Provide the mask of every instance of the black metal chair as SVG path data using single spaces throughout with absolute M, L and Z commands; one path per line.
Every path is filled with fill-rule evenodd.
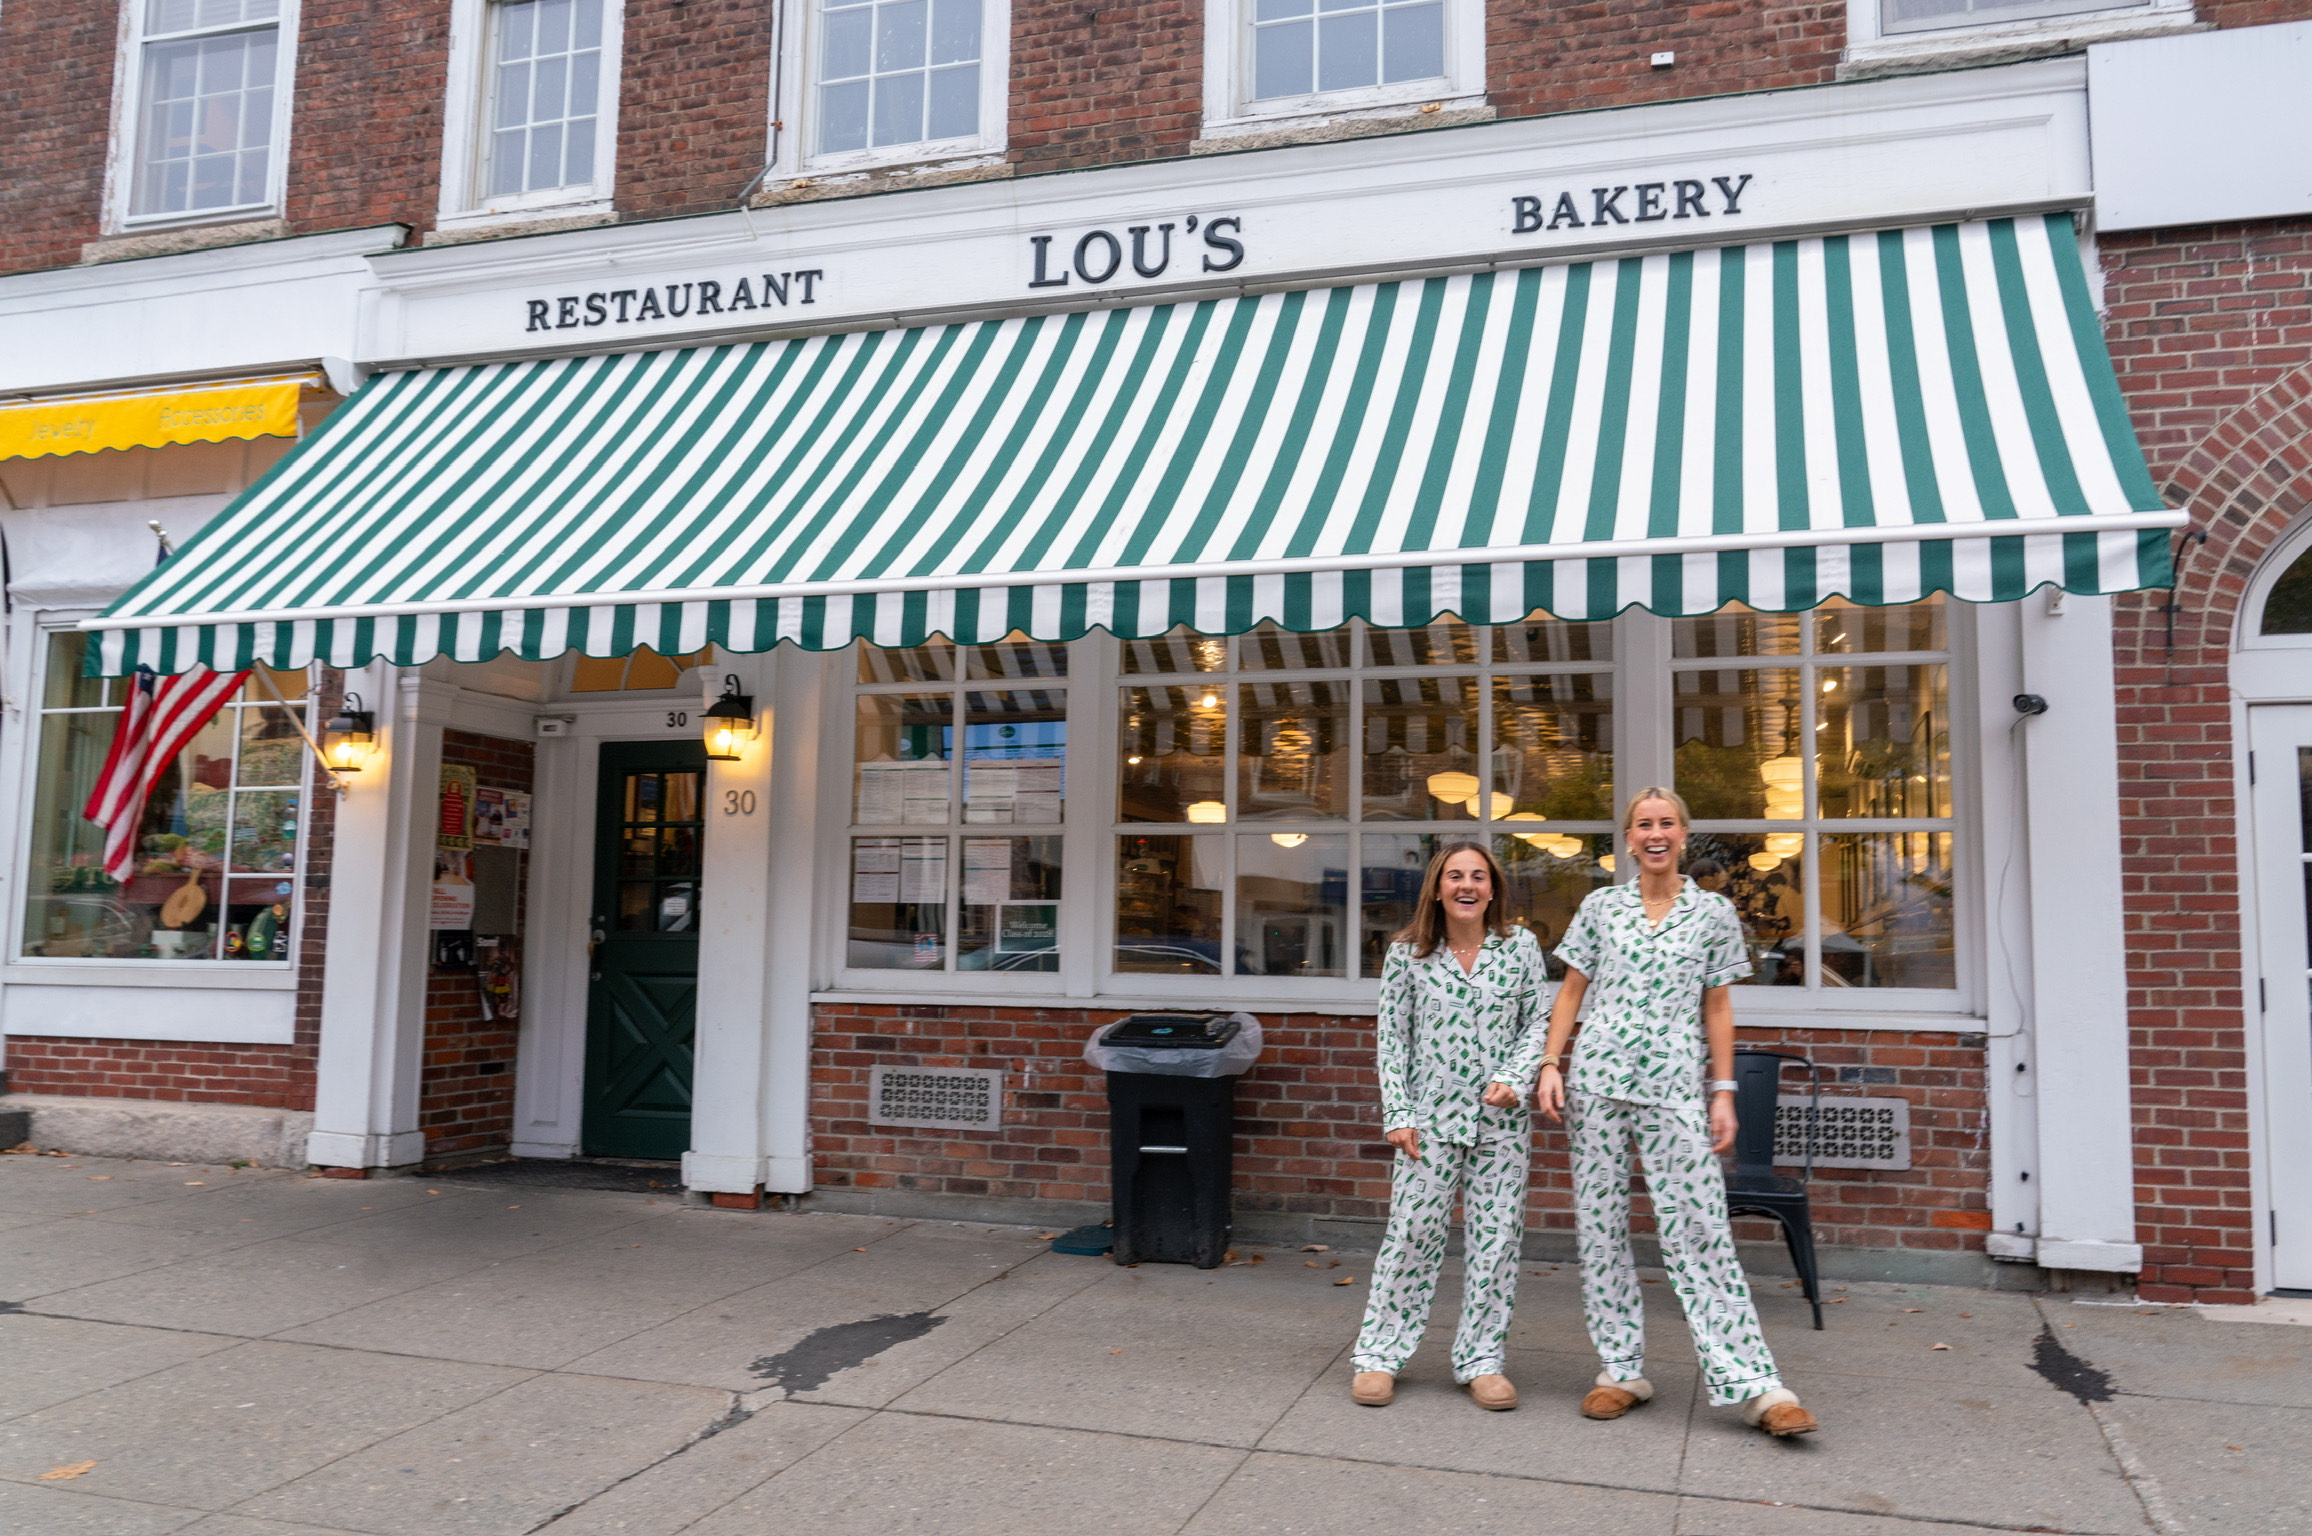
M 1739 1123 L 1732 1168 L 1727 1181 L 1730 1214 L 1762 1214 L 1778 1222 L 1812 1310 L 1814 1329 L 1823 1329 L 1823 1313 L 1807 1189 L 1819 1120 L 1820 1071 L 1808 1057 L 1747 1048 L 1734 1053 L 1735 1102 Z M 1812 1077 L 1812 1097 L 1806 1119 L 1802 1176 L 1795 1179 L 1774 1173 L 1776 1125 L 1782 1071 L 1790 1064 L 1804 1065 Z

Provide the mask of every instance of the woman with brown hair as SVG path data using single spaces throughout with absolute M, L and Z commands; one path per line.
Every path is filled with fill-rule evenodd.
M 1395 1149 L 1391 1210 L 1354 1356 L 1353 1399 L 1381 1407 L 1392 1400 L 1395 1377 L 1419 1345 L 1429 1317 L 1456 1195 L 1462 1203 L 1465 1246 L 1463 1301 L 1453 1351 L 1454 1377 L 1483 1409 L 1514 1409 L 1518 1394 L 1504 1373 L 1506 1336 L 1514 1300 L 1531 1146 L 1527 1093 L 1537 1050 L 1525 1049 L 1542 1019 L 1543 959 L 1534 935 L 1506 920 L 1504 873 L 1489 851 L 1476 842 L 1455 842 L 1439 850 L 1428 866 L 1412 921 L 1393 939 L 1383 966 L 1377 1034 L 1385 1138 Z M 1522 1057 L 1524 1076 L 1503 1076 Z

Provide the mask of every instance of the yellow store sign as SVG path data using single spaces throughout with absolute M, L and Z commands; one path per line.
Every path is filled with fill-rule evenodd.
M 303 390 L 318 383 L 318 376 L 304 375 L 227 384 L 57 399 L 0 406 L 0 458 L 40 456 L 298 434 L 298 406 Z

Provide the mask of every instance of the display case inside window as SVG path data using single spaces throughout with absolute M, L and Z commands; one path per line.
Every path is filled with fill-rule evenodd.
M 993 645 L 959 647 L 943 641 L 910 648 L 859 647 L 855 672 L 846 966 L 869 971 L 1052 973 L 1060 968 L 1061 828 L 1066 816 L 1068 712 L 1066 647 L 1013 636 Z
M 1448 841 L 1467 838 L 1498 848 L 1512 871 L 1510 898 L 1516 918 L 1560 934 L 1580 896 L 1611 876 L 1599 859 L 1611 830 L 1615 693 L 1611 626 L 1535 619 L 1491 629 L 1449 621 L 1398 631 L 1360 625 L 1306 636 L 1266 625 L 1233 639 L 1179 632 L 1124 644 L 1116 703 L 1118 896 L 1110 964 L 1114 972 L 1351 981 L 1377 977 L 1389 938 L 1409 921 L 1429 856 Z
M 41 960 L 288 962 L 292 955 L 309 768 L 296 712 L 309 709 L 305 673 L 254 675 L 159 775 L 137 830 L 134 868 L 123 881 L 104 870 L 104 830 L 81 815 L 106 759 L 129 682 L 81 676 L 85 636 L 69 632 L 48 637 L 20 953 Z

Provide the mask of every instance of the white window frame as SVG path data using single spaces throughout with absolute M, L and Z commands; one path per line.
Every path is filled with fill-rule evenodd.
M 2298 559 L 2312 552 L 2312 517 L 2305 517 L 2280 537 L 2261 560 L 2247 590 L 2237 620 L 2237 647 L 2243 651 L 2303 651 L 2312 647 L 2312 634 L 2266 635 L 2262 630 L 2264 609 L 2281 577 Z M 2186 544 L 2183 552 L 2188 555 L 2193 546 Z
M 1886 0 L 1849 0 L 1846 64 L 1898 64 L 1908 60 L 1929 60 L 1948 55 L 1978 55 L 2002 49 L 2060 42 L 2090 42 L 2172 33 L 2189 28 L 2196 20 L 2192 0 L 2145 0 L 2129 5 L 2098 4 L 2095 0 L 2047 0 L 2031 9 L 2034 14 L 1956 18 L 1944 23 L 1912 23 L 1889 29 L 1883 21 Z
M 297 756 L 304 779 L 297 789 L 302 801 L 291 880 L 291 929 L 289 951 L 284 959 L 53 957 L 27 954 L 34 806 L 41 789 L 37 778 L 47 708 L 44 704 L 53 637 L 74 629 L 95 610 L 43 612 L 20 632 L 29 636 L 22 723 L 8 765 L 13 774 L 15 849 L 9 867 L 15 876 L 14 893 L 3 931 L 8 948 L 0 961 L 0 981 L 81 981 L 97 984 L 268 990 L 292 990 L 310 938 L 306 926 L 307 877 L 312 854 L 310 836 L 315 797 L 328 791 L 302 742 Z M 303 702 L 308 731 L 316 728 L 314 696 L 310 689 Z M 220 889 L 229 892 L 230 870 L 220 874 Z
M 844 808 L 826 819 L 819 848 L 827 920 L 819 941 L 830 988 L 822 997 L 950 997 L 1039 1007 L 1059 994 L 1079 1006 L 1165 1005 L 1370 1011 L 1378 994 L 1375 979 L 1152 975 L 1112 970 L 1118 836 L 1317 829 L 1315 823 L 1123 823 L 1116 820 L 1119 691 L 1149 676 L 1121 673 L 1121 642 L 1097 631 L 1069 646 L 1067 783 L 1058 973 L 871 970 L 847 966 L 856 647 L 829 653 L 821 771 Z M 1976 617 L 1971 605 L 1946 598 L 1946 674 L 1950 737 L 1955 987 L 1947 990 L 1746 985 L 1732 989 L 1743 1020 L 1814 1028 L 1975 1029 L 1986 1016 L 1987 806 L 1981 781 L 1992 746 L 1976 727 L 1979 661 Z M 1646 783 L 1674 783 L 1671 674 L 1749 665 L 1802 665 L 1800 658 L 1672 658 L 1671 621 L 1633 609 L 1615 619 L 1613 677 L 1617 798 Z M 1388 833 L 1438 830 L 1488 839 L 1508 829 L 1501 823 L 1352 823 L 1342 818 L 1336 829 Z M 1516 663 L 1423 670 L 1526 673 L 1586 670 L 1580 663 Z M 1822 657 L 1824 666 L 1900 665 L 1913 653 L 1865 652 Z M 1835 819 L 1757 826 L 1842 829 Z M 1552 828 L 1584 834 L 1610 823 L 1568 822 Z M 1227 686 L 1272 673 L 1214 673 Z M 1860 817 L 1854 831 L 1903 830 Z M 1345 679 L 1375 674 L 1361 668 L 1320 674 Z M 1819 903 L 1818 880 L 1809 877 L 1809 911 Z M 1224 908 L 1223 932 L 1232 933 L 1233 905 Z M 1809 929 L 1809 955 L 1817 946 L 1818 918 Z M 968 686 L 928 683 L 924 691 Z
M 1255 0 L 1209 0 L 1205 24 L 1203 131 L 1207 137 L 1231 136 L 1313 124 L 1344 117 L 1400 115 L 1433 102 L 1450 111 L 1483 105 L 1485 89 L 1485 0 L 1444 0 L 1444 77 L 1257 101 L 1252 100 Z
M 938 168 L 942 162 L 981 161 L 1000 154 L 1008 145 L 1009 67 L 1012 15 L 1010 0 L 982 0 L 982 51 L 980 63 L 980 132 L 967 136 L 829 153 L 816 151 L 818 63 L 821 41 L 821 0 L 784 0 L 775 64 L 779 75 L 771 106 L 772 171 L 779 176 L 846 174 L 901 167 Z
M 218 208 L 138 215 L 132 211 L 141 156 L 142 107 L 147 37 L 143 28 L 150 0 L 121 0 L 120 36 L 108 175 L 108 222 L 112 232 L 125 234 L 206 224 L 240 222 L 279 213 L 284 203 L 293 101 L 300 0 L 280 0 L 280 12 L 274 23 L 277 33 L 275 90 L 265 194 L 261 201 Z M 213 30 L 256 30 L 248 27 Z
M 528 220 L 565 218 L 612 212 L 622 75 L 623 0 L 604 0 L 593 180 L 584 184 L 494 197 L 486 195 L 486 157 L 491 116 L 493 8 L 497 0 L 452 0 L 437 228 L 446 230 Z

